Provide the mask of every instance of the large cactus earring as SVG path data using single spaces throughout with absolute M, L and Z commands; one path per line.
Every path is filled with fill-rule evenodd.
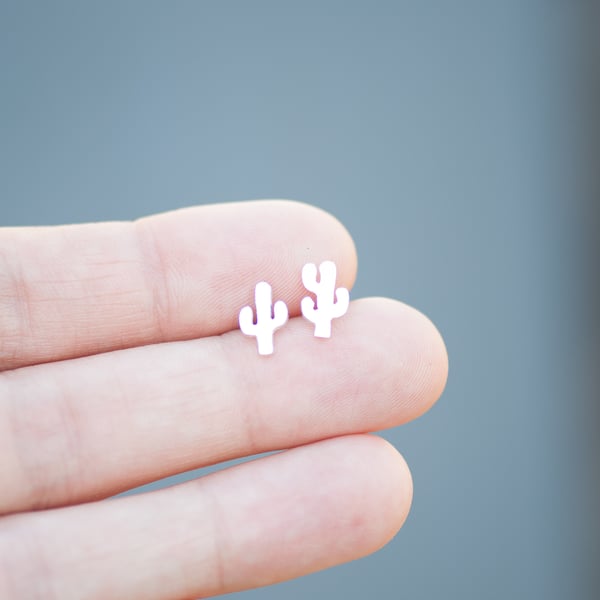
M 315 264 L 309 263 L 302 268 L 302 280 L 305 287 L 316 295 L 316 302 L 309 296 L 303 298 L 301 302 L 301 308 L 303 316 L 315 324 L 314 337 L 329 338 L 331 334 L 331 323 L 333 318 L 338 318 L 347 312 L 349 304 L 349 293 L 347 289 L 342 287 L 335 289 L 336 275 L 336 265 L 331 261 L 324 261 L 319 267 L 320 279 L 317 283 L 317 268 Z
M 239 325 L 242 332 L 247 335 L 256 337 L 257 341 L 259 354 L 264 355 L 268 355 L 273 354 L 274 349 L 273 344 L 273 335 L 275 330 L 283 326 L 288 321 L 288 309 L 286 303 L 280 300 L 272 306 L 272 288 L 268 283 L 263 281 L 257 284 L 255 288 L 256 324 L 254 321 L 254 316 L 252 306 L 246 306 L 241 309 L 239 315 Z

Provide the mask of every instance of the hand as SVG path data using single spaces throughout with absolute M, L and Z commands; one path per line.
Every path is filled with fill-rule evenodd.
M 346 231 L 328 214 L 300 203 L 272 201 L 198 207 L 164 214 L 135 222 L 0 229 L 0 515 L 0 598 L 175 599 L 214 595 L 278 582 L 366 555 L 385 544 L 402 525 L 411 504 L 412 486 L 407 464 L 387 442 L 364 433 L 398 425 L 421 415 L 437 400 L 446 382 L 447 360 L 443 342 L 433 325 L 417 311 L 390 299 L 365 299 L 352 302 L 347 315 L 334 321 L 331 339 L 314 339 L 312 324 L 298 316 L 303 295 L 300 273 L 304 263 L 334 260 L 338 267 L 338 286 L 352 287 L 356 268 L 355 248 Z M 255 339 L 243 336 L 237 328 L 238 309 L 253 302 L 254 285 L 264 279 L 273 285 L 273 298 L 286 301 L 291 320 L 275 334 L 275 353 L 268 357 L 258 356 Z M 290 449 L 163 490 L 102 501 L 109 496 L 168 475 L 238 457 Z

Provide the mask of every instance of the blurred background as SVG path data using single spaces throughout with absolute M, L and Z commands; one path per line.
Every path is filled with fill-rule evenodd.
M 363 560 L 269 588 L 236 594 L 242 598 L 527 599 L 599 598 L 600 494 L 598 427 L 599 290 L 598 285 L 598 110 L 599 102 L 598 3 L 581 1 L 272 1 L 256 0 L 48 2 L 0 1 L 0 225 L 24 225 L 126 219 L 193 204 L 276 197 L 304 200 L 334 213 L 352 232 L 359 252 L 359 276 L 353 296 L 387 295 L 414 305 L 430 316 L 445 337 L 450 357 L 449 385 L 441 401 L 417 422 L 383 433 L 405 456 L 414 474 L 414 507 L 402 531 L 385 549 Z M 169 484 L 197 474 L 168 479 Z

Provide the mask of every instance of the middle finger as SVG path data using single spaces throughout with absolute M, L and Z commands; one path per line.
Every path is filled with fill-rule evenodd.
M 245 455 L 296 446 L 327 437 L 378 430 L 411 420 L 426 410 L 438 398 L 446 381 L 446 352 L 437 330 L 423 315 L 401 303 L 383 299 L 368 299 L 353 302 L 347 315 L 335 323 L 331 340 L 313 339 L 311 325 L 297 317 L 275 335 L 276 353 L 268 359 L 257 355 L 255 342 L 234 331 L 222 336 L 136 348 L 79 359 L 24 368 L 0 375 L 0 513 L 62 505 L 105 497 L 161 477 Z

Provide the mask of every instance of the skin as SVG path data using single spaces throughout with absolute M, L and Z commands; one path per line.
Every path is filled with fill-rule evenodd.
M 0 230 L 0 598 L 177 600 L 223 594 L 282 581 L 364 556 L 386 544 L 402 526 L 412 502 L 412 483 L 407 464 L 391 445 L 368 432 L 400 425 L 424 413 L 440 397 L 447 378 L 447 356 L 440 334 L 424 315 L 401 303 L 380 297 L 353 301 L 347 314 L 334 322 L 331 339 L 314 339 L 312 324 L 300 317 L 300 300 L 307 294 L 299 278 L 304 263 L 334 260 L 338 269 L 338 286 L 351 287 L 356 275 L 356 254 L 350 235 L 334 217 L 309 205 L 285 201 L 261 201 L 191 208 L 128 222 Z M 254 285 L 263 279 L 273 286 L 273 299 L 287 302 L 291 320 L 275 334 L 273 356 L 258 356 L 255 339 L 243 336 L 236 326 L 240 307 L 253 303 Z M 198 480 L 153 492 L 103 501 L 114 494 L 174 473 L 275 449 L 280 452 L 208 475 Z

